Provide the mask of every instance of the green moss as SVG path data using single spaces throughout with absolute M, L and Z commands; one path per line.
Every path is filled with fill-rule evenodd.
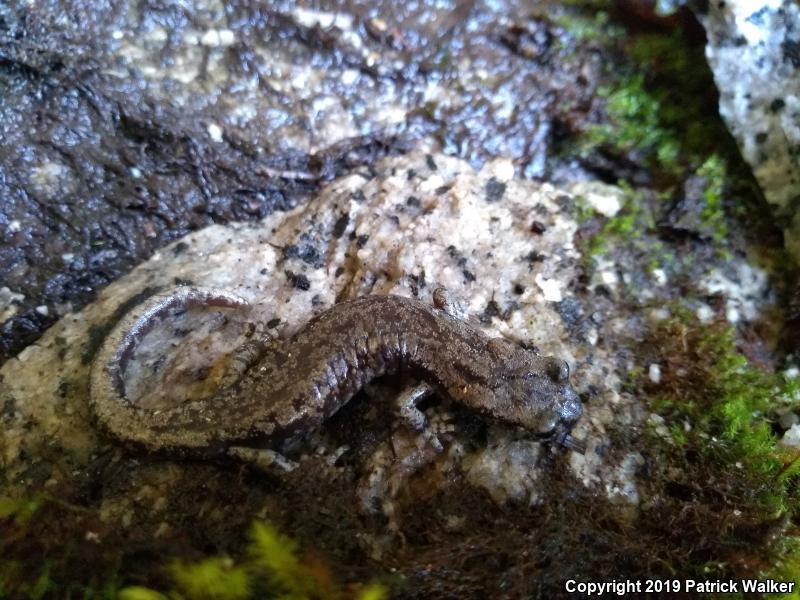
M 565 148 L 568 155 L 578 155 L 591 166 L 597 166 L 604 171 L 637 174 L 648 179 L 648 188 L 661 192 L 666 203 L 678 200 L 685 190 L 684 185 L 688 178 L 697 175 L 706 178 L 705 207 L 699 218 L 718 252 L 724 257 L 729 243 L 726 219 L 733 215 L 742 216 L 746 205 L 751 210 L 762 210 L 747 168 L 743 164 L 736 146 L 719 117 L 711 72 L 704 58 L 702 45 L 676 27 L 669 35 L 629 31 L 628 35 L 617 37 L 606 35 L 602 40 L 605 52 L 611 59 L 597 95 L 602 110 L 600 120 L 588 125 L 580 132 L 574 144 Z M 586 20 L 598 19 L 592 11 L 587 10 Z M 603 26 L 609 28 L 615 26 L 613 20 Z M 595 247 L 604 247 L 602 239 Z
M 781 540 L 777 543 L 781 546 L 781 557 L 776 563 L 770 574 L 770 576 L 779 581 L 797 581 L 800 573 L 800 539 L 796 536 L 792 536 Z M 796 585 L 794 591 L 790 594 L 785 594 L 777 595 L 776 598 L 787 599 L 800 599 L 800 585 Z
M 680 145 L 674 131 L 663 125 L 661 116 L 662 108 L 660 100 L 646 89 L 644 75 L 636 74 L 620 80 L 613 86 L 600 87 L 599 94 L 607 100 L 605 106 L 607 117 L 605 122 L 588 127 L 583 138 L 582 150 L 584 155 L 602 148 L 620 154 L 627 154 L 631 152 L 640 152 L 651 162 L 658 163 L 653 166 L 670 171 L 677 170 Z
M 734 565 L 723 565 L 737 575 L 763 576 L 780 570 L 784 578 L 800 581 L 800 555 L 796 554 L 800 540 L 787 527 L 800 513 L 800 453 L 780 446 L 770 420 L 776 408 L 787 405 L 800 407 L 794 383 L 755 367 L 737 350 L 734 330 L 723 323 L 702 328 L 682 314 L 660 329 L 656 340 L 649 340 L 661 347 L 662 384 L 649 392 L 652 409 L 664 418 L 671 436 L 665 441 L 657 435 L 651 435 L 652 448 L 661 448 L 663 463 L 683 468 L 686 481 L 705 481 L 710 489 L 685 504 L 684 511 L 705 515 L 705 521 L 691 524 L 701 532 L 726 522 L 729 531 L 717 534 L 719 547 L 714 551 L 733 556 L 734 548 L 750 545 L 751 554 L 764 560 L 756 573 L 737 573 Z M 775 526 L 782 532 L 775 536 Z M 738 531 L 731 523 L 739 523 Z M 690 423 L 688 432 L 683 423 Z
M 280 598 L 286 600 L 343 600 L 353 598 L 357 600 L 383 600 L 388 596 L 385 588 L 377 584 L 353 587 L 345 589 L 336 584 L 331 574 L 321 563 L 301 558 L 297 543 L 280 533 L 269 524 L 255 523 L 252 528 L 246 555 L 236 562 L 231 557 L 212 557 L 196 563 L 176 562 L 168 568 L 174 587 L 165 592 L 142 587 L 131 587 L 123 589 L 119 596 L 120 600 L 244 600 L 251 598 Z
M 12 518 L 17 526 L 23 526 L 28 523 L 33 516 L 39 511 L 46 499 L 42 497 L 37 496 L 32 498 L 19 499 L 5 498 L 0 498 L 0 519 L 5 519 Z
M 577 200 L 578 210 L 577 220 L 581 224 L 585 224 L 591 219 L 599 219 L 602 223 L 597 232 L 582 243 L 581 250 L 586 269 L 590 270 L 589 263 L 593 257 L 606 253 L 613 245 L 625 242 L 631 242 L 639 238 L 646 229 L 652 225 L 650 217 L 646 212 L 640 194 L 623 182 L 619 182 L 620 186 L 624 191 L 621 210 L 613 217 L 605 217 L 596 213 L 588 203 L 579 196 Z
M 566 12 L 552 16 L 552 20 L 566 31 L 577 41 L 606 40 L 620 36 L 624 34 L 624 30 L 618 26 L 611 23 L 608 13 L 604 10 L 598 10 L 590 14 L 579 12 Z
M 172 585 L 163 590 L 137 586 L 122 589 L 130 563 L 120 569 L 119 557 L 110 550 L 122 541 L 112 539 L 110 532 L 103 535 L 105 545 L 86 544 L 86 531 L 97 531 L 97 513 L 51 496 L 40 495 L 25 499 L 0 498 L 0 600 L 36 600 L 47 597 L 80 598 L 88 600 L 235 600 L 279 598 L 297 600 L 380 600 L 386 597 L 386 589 L 378 584 L 341 586 L 323 563 L 302 553 L 297 543 L 266 523 L 256 523 L 252 526 L 245 552 L 241 557 L 213 556 L 197 561 L 173 560 L 161 569 L 149 569 L 145 576 L 147 581 L 158 581 L 164 575 Z M 144 575 L 140 572 L 128 576 L 141 582 Z
M 722 242 L 728 235 L 723 206 L 723 194 L 727 171 L 725 162 L 716 154 L 712 154 L 701 166 L 696 173 L 706 180 L 704 192 L 705 205 L 701 214 L 701 218 L 706 226 L 713 232 L 715 242 Z

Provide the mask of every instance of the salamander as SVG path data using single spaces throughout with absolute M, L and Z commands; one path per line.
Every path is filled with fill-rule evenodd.
M 568 363 L 557 358 L 541 356 L 505 338 L 492 338 L 464 320 L 449 313 L 440 291 L 434 293 L 434 306 L 409 298 L 392 295 L 373 295 L 338 303 L 312 319 L 286 340 L 256 340 L 245 353 L 247 365 L 237 380 L 205 398 L 158 409 L 143 408 L 125 394 L 125 373 L 128 364 L 143 336 L 176 311 L 191 306 L 215 306 L 246 310 L 250 305 L 245 299 L 224 290 L 186 287 L 153 296 L 126 314 L 104 340 L 91 369 L 90 403 L 100 427 L 120 441 L 149 450 L 206 455 L 223 454 L 232 448 L 256 444 L 271 447 L 292 439 L 300 439 L 318 428 L 366 384 L 378 376 L 395 374 L 412 376 L 429 385 L 434 391 L 484 416 L 524 428 L 542 437 L 581 452 L 581 445 L 569 432 L 582 413 L 581 400 L 570 384 Z

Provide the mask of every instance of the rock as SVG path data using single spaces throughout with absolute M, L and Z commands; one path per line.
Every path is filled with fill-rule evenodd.
M 795 256 L 800 257 L 800 100 L 800 6 L 793 0 L 766 0 L 759 2 L 744 0 L 727 0 L 710 2 L 708 14 L 702 19 L 708 35 L 706 52 L 720 95 L 720 112 L 737 141 L 744 157 L 751 167 L 786 234 L 786 243 Z
M 785 412 L 780 413 L 779 418 L 779 424 L 782 429 L 786 430 L 790 429 L 800 421 L 800 417 L 794 412 L 790 410 L 786 410 Z
M 796 448 L 796 447 L 800 447 L 800 423 L 795 423 L 786 431 L 780 441 L 780 444 L 784 446 Z
M 582 181 L 574 184 L 570 187 L 570 191 L 574 194 L 582 197 L 589 206 L 602 215 L 609 218 L 614 217 L 621 209 L 624 197 L 624 193 L 620 188 L 599 182 L 590 182 Z
M 662 376 L 661 369 L 660 365 L 656 363 L 651 363 L 648 368 L 648 376 L 651 382 L 658 385 L 661 381 Z
M 580 393 L 590 388 L 603 390 L 604 397 L 588 408 L 573 434 L 595 448 L 608 445 L 606 424 L 636 424 L 635 398 L 622 394 L 614 353 L 603 346 L 593 347 L 569 335 L 561 312 L 563 301 L 582 303 L 575 293 L 580 255 L 572 242 L 578 228 L 576 197 L 551 185 L 511 179 L 510 162 L 490 162 L 478 173 L 464 160 L 420 152 L 384 161 L 372 172 L 365 169 L 331 183 L 312 202 L 285 213 L 275 213 L 256 225 L 213 226 L 187 235 L 105 289 L 96 302 L 77 313 L 65 316 L 36 343 L 0 368 L 0 397 L 10 399 L 15 411 L 4 422 L 5 441 L 1 455 L 11 495 L 35 489 L 52 472 L 67 478 L 110 444 L 98 436 L 87 408 L 87 375 L 93 354 L 119 307 L 154 289 L 168 289 L 180 282 L 227 289 L 249 298 L 255 306 L 247 318 L 263 323 L 272 335 L 289 336 L 313 316 L 338 301 L 370 294 L 399 294 L 429 301 L 433 288 L 444 285 L 459 302 L 465 316 L 493 335 L 503 335 L 534 346 L 543 354 L 561 357 L 570 363 L 573 384 Z M 493 434 L 492 449 L 470 444 L 467 432 L 440 432 L 452 447 L 465 446 L 467 455 L 440 457 L 442 470 L 470 464 L 471 477 L 495 499 L 544 500 L 538 489 L 537 442 L 518 442 L 501 428 Z M 636 501 L 634 472 L 616 463 L 621 459 L 594 453 L 584 461 L 571 461 L 574 477 L 588 486 Z M 230 336 L 214 341 L 217 320 L 208 321 L 208 331 L 197 325 L 189 311 L 182 317 L 202 356 L 219 354 L 220 345 L 233 343 Z M 172 344 L 161 339 L 181 325 L 150 333 L 139 347 L 156 361 Z M 190 351 L 180 348 L 169 350 L 200 374 L 204 370 Z M 313 453 L 332 456 L 342 443 L 322 438 Z M 127 514 L 127 498 L 108 495 L 115 514 Z M 449 422 L 446 406 L 429 416 L 429 422 Z M 49 468 L 40 477 L 32 466 L 43 461 L 45 448 Z M 614 401 L 614 410 L 605 410 L 606 396 Z M 533 219 L 542 225 L 535 234 L 530 230 Z M 574 306 L 577 315 L 587 313 L 586 307 Z M 48 461 L 64 461 L 52 469 Z M 167 467 L 154 464 L 154 472 Z

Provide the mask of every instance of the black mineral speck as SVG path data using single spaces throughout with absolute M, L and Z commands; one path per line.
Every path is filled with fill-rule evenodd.
M 276 327 L 281 323 L 281 319 L 279 318 L 273 318 L 266 323 L 267 328 L 271 329 Z
M 333 227 L 332 234 L 334 238 L 339 239 L 345 232 L 350 221 L 350 217 L 349 213 L 344 213 L 338 218 Z
M 784 61 L 790 62 L 794 68 L 800 68 L 800 41 L 786 40 L 781 45 Z
M 409 207 L 413 207 L 415 208 L 420 206 L 421 204 L 420 199 L 414 196 L 409 196 L 406 201 L 406 203 Z
M 174 246 L 173 251 L 173 255 L 177 256 L 181 254 L 189 248 L 189 245 L 185 242 L 181 241 Z
M 604 284 L 600 284 L 596 286 L 593 290 L 595 294 L 605 297 L 610 298 L 613 296 L 612 292 L 609 287 Z
M 476 280 L 476 276 L 470 271 L 464 268 L 463 273 L 463 274 L 465 281 L 470 282 L 472 282 Z
M 284 273 L 285 273 L 287 279 L 294 288 L 304 291 L 310 290 L 310 282 L 305 274 L 301 273 L 297 274 L 287 269 Z
M 500 316 L 501 312 L 500 308 L 496 301 L 492 298 L 487 304 L 482 315 L 481 315 L 479 319 L 483 324 L 490 324 L 493 317 Z
M 547 228 L 541 221 L 535 220 L 531 223 L 530 231 L 533 233 L 539 235 L 543 234 Z
M 493 177 L 487 181 L 485 189 L 486 199 L 489 202 L 495 202 L 501 200 L 506 190 L 506 184 Z
M 758 144 L 762 144 L 766 141 L 768 137 L 768 133 L 766 132 L 760 132 L 755 135 L 755 142 Z
M 364 235 L 359 235 L 356 240 L 356 245 L 359 249 L 364 247 L 367 243 L 370 237 L 368 234 L 362 234 Z
M 316 247 L 310 243 L 308 239 L 302 238 L 300 242 L 296 244 L 291 244 L 285 247 L 283 251 L 284 258 L 298 258 L 307 264 L 317 267 L 321 266 L 322 258 Z
M 769 109 L 774 113 L 778 112 L 784 108 L 786 103 L 783 98 L 775 98 L 770 104 Z
M 422 269 L 419 275 L 410 274 L 408 277 L 410 281 L 410 285 L 412 293 L 414 297 L 418 297 L 420 289 L 426 288 L 426 275 L 424 269 Z
M 547 256 L 535 250 L 533 250 L 524 256 L 524 260 L 532 264 L 534 263 L 543 262 L 546 257 Z
M 513 287 L 513 293 L 518 295 L 522 295 L 526 290 L 525 286 L 519 283 L 515 283 Z
M 426 154 L 426 164 L 430 170 L 434 171 L 438 170 L 437 164 L 432 156 L 433 155 L 428 154 L 427 156 Z
M 435 191 L 435 194 L 440 196 L 443 195 L 449 191 L 453 186 L 452 184 L 449 184 L 438 187 Z
M 9 418 L 13 416 L 16 411 L 16 404 L 13 398 L 7 398 L 4 403 L 2 409 L 1 413 L 3 417 Z

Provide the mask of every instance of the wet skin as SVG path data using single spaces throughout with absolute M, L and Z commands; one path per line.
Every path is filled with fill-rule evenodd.
M 248 309 L 247 301 L 226 291 L 196 288 L 180 288 L 168 294 L 154 296 L 129 312 L 108 335 L 95 359 L 91 376 L 91 403 L 100 426 L 119 441 L 150 450 L 206 455 L 222 454 L 234 446 L 253 445 L 272 447 L 285 440 L 302 438 L 320 426 L 370 381 L 383 375 L 408 375 L 423 381 L 441 395 L 491 419 L 522 427 L 544 438 L 581 452 L 581 445 L 568 433 L 583 412 L 580 399 L 569 383 L 569 367 L 562 359 L 541 356 L 503 338 L 490 338 L 470 324 L 442 310 L 413 299 L 397 296 L 369 296 L 337 304 L 312 319 L 289 339 L 251 341 L 238 352 L 245 364 L 240 379 L 209 397 L 157 410 L 140 408 L 125 396 L 124 375 L 127 363 L 144 335 L 176 310 L 190 306 L 212 306 Z

